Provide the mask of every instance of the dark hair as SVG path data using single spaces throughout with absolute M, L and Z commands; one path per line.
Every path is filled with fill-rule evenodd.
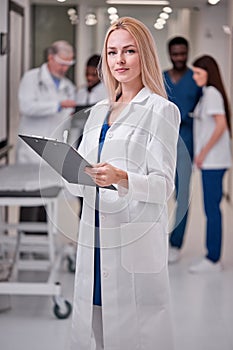
M 168 46 L 169 51 L 171 47 L 175 45 L 184 45 L 188 48 L 187 49 L 189 48 L 189 44 L 187 40 L 184 37 L 178 36 L 176 37 L 175 37 L 170 40 L 169 39 Z
M 227 96 L 223 82 L 218 64 L 217 63 L 214 58 L 208 55 L 203 55 L 195 60 L 193 63 L 193 66 L 199 68 L 203 69 L 208 73 L 207 84 L 205 85 L 215 87 L 221 94 L 223 98 L 226 117 L 229 130 L 231 133 L 231 131 L 230 108 Z
M 92 56 L 88 59 L 88 60 L 86 64 L 86 66 L 90 66 L 95 67 L 97 68 L 99 64 L 101 56 L 97 54 L 96 54 Z

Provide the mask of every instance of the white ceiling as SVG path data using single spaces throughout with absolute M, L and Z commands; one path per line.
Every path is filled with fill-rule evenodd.
M 91 7 L 108 7 L 111 5 L 106 4 L 106 0 L 67 0 L 66 2 L 62 3 L 57 2 L 57 0 L 31 0 L 31 3 L 51 4 L 70 5 L 77 5 L 82 3 L 90 6 Z M 207 0 L 170 0 L 170 5 L 174 8 L 198 8 L 202 9 L 200 8 L 207 5 Z M 228 0 L 221 0 L 221 2 L 225 2 Z M 117 5 L 113 5 L 116 6 L 117 8 Z

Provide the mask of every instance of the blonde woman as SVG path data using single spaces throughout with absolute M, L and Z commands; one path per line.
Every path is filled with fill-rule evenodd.
M 153 38 L 146 26 L 136 19 L 125 17 L 112 24 L 106 35 L 102 55 L 102 75 L 109 94 L 109 99 L 100 102 L 94 106 L 85 127 L 83 138 L 78 151 L 92 164 L 93 168 L 86 168 L 86 172 L 95 182 L 98 187 L 78 186 L 75 193 L 84 196 L 84 202 L 79 234 L 75 287 L 72 338 L 72 350 L 104 349 L 113 350 L 155 350 L 173 350 L 168 274 L 167 267 L 167 223 L 167 202 L 173 191 L 176 159 L 176 150 L 180 118 L 178 108 L 167 100 Z M 115 186 L 115 190 L 106 189 L 111 185 Z

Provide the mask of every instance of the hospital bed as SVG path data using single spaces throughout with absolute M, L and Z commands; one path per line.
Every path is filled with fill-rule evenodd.
M 57 252 L 55 241 L 57 230 L 57 207 L 58 199 L 63 187 L 61 178 L 49 167 L 45 165 L 40 166 L 33 164 L 16 164 L 0 166 L 0 206 L 1 210 L 0 221 L 0 276 L 2 276 L 0 282 L 0 295 L 41 295 L 52 296 L 54 304 L 53 311 L 56 317 L 60 319 L 67 318 L 70 314 L 72 310 L 72 306 L 62 295 L 62 291 L 61 284 L 57 280 L 57 276 L 63 257 L 62 251 Z M 46 210 L 47 221 L 45 222 L 9 222 L 9 217 L 6 221 L 5 213 L 11 206 L 16 207 L 44 206 Z M 23 282 L 18 279 L 20 271 L 47 271 L 48 278 L 43 282 Z M 29 231 L 38 233 L 36 234 L 24 234 Z M 44 232 L 46 230 L 46 234 L 39 234 Z

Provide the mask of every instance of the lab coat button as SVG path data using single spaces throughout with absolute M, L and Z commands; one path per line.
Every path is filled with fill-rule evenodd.
M 111 132 L 109 132 L 108 137 L 111 138 L 113 137 L 113 133 Z
M 103 215 L 101 215 L 101 219 L 104 220 L 105 220 L 105 216 Z
M 107 271 L 103 271 L 103 277 L 106 278 L 110 275 L 109 274 Z

